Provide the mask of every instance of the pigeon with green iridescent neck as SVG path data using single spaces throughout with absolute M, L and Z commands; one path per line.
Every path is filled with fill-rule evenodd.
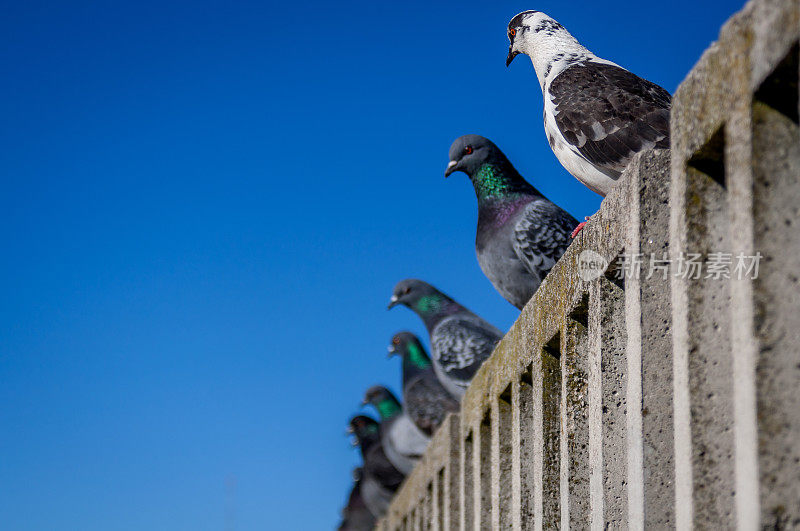
M 401 304 L 406 306 L 417 314 L 423 321 L 429 333 L 434 370 L 441 383 L 453 397 L 460 400 L 473 377 L 483 363 L 491 354 L 496 345 L 502 337 L 502 333 L 495 327 L 428 283 L 415 279 L 405 279 L 395 286 L 388 308 Z
M 476 251 L 480 267 L 496 289 L 505 299 L 519 309 L 523 308 L 538 288 L 544 278 L 572 241 L 570 234 L 578 222 L 568 213 L 550 201 L 522 177 L 498 147 L 488 139 L 478 135 L 466 135 L 454 140 L 449 153 L 450 160 L 445 173 L 445 177 L 458 170 L 466 173 L 472 182 L 477 197 L 478 213 L 476 240 Z
M 380 440 L 379 425 L 374 419 L 363 415 L 358 415 L 351 419 L 348 426 L 349 431 L 355 435 L 357 444 L 360 448 L 363 462 L 360 492 L 364 502 L 375 518 L 380 518 L 386 511 L 390 504 L 395 492 L 401 484 L 405 476 L 389 460 L 385 454 Z
M 363 472 L 362 468 L 355 468 L 353 474 L 354 484 L 349 494 L 346 506 L 342 509 L 342 520 L 339 527 L 339 531 L 370 531 L 374 528 L 375 522 L 375 518 L 367 506 L 362 495 L 361 491 Z
M 428 435 L 432 434 L 441 424 L 449 412 L 458 412 L 459 404 L 442 385 L 435 373 L 431 361 L 420 340 L 412 332 L 403 331 L 394 335 L 389 346 L 389 355 L 398 355 L 402 357 L 402 373 L 404 410 L 418 428 Z
M 410 474 L 416 464 L 424 453 L 430 440 L 429 436 L 420 430 L 406 413 L 393 393 L 383 386 L 374 386 L 366 391 L 363 404 L 371 404 L 379 413 L 381 418 L 380 429 L 381 444 L 388 459 L 395 467 L 406 475 Z

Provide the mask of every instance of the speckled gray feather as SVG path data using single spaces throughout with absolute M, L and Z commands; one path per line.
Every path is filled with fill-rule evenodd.
M 461 398 L 466 390 L 474 375 L 483 363 L 491 354 L 496 345 L 502 337 L 502 332 L 481 318 L 471 313 L 463 312 L 443 319 L 431 333 L 431 347 L 438 361 L 434 366 L 436 373 L 443 385 L 454 397 Z

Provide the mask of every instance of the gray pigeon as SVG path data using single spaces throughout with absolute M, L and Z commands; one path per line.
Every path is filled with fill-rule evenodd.
M 476 252 L 481 269 L 501 295 L 520 310 L 528 302 L 546 275 L 572 241 L 570 233 L 579 224 L 571 215 L 551 202 L 521 176 L 498 147 L 488 139 L 478 135 L 466 135 L 454 140 L 449 152 L 450 161 L 445 172 L 445 177 L 456 171 L 462 171 L 468 175 L 474 186 L 478 204 L 478 218 L 476 240 Z
M 361 489 L 363 472 L 361 468 L 356 468 L 353 472 L 354 480 L 354 484 L 350 492 L 346 506 L 342 511 L 342 521 L 339 527 L 339 531 L 370 531 L 374 528 L 375 522 L 375 518 L 366 505 L 363 497 L 361 493 Z
M 459 403 L 444 388 L 434 372 L 431 361 L 420 340 L 412 333 L 404 331 L 394 335 L 389 346 L 389 355 L 398 355 L 402 357 L 402 371 L 404 410 L 419 429 L 430 436 L 441 424 L 448 413 L 459 411 Z
M 503 334 L 499 330 L 426 282 L 414 279 L 405 279 L 395 286 L 389 305 L 390 309 L 399 304 L 403 304 L 416 313 L 423 321 L 429 333 L 434 371 L 442 384 L 452 396 L 460 400 L 473 377 L 482 364 L 490 355 Z
M 374 405 L 381 417 L 380 430 L 380 437 L 384 452 L 391 463 L 399 470 L 406 475 L 410 474 L 416 464 L 424 453 L 430 440 L 429 436 L 422 432 L 405 412 L 396 397 L 386 388 L 382 386 L 373 386 L 365 392 L 364 403 Z
M 387 458 L 380 443 L 379 426 L 375 420 L 362 414 L 350 420 L 349 429 L 355 436 L 361 451 L 363 463 L 360 487 L 360 494 L 369 510 L 376 519 L 381 517 L 387 510 L 396 491 L 404 480 L 404 474 L 395 468 Z

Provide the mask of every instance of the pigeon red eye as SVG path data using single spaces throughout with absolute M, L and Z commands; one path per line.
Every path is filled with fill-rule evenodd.
M 394 337 L 392 341 L 393 344 L 398 345 L 400 341 L 401 340 L 397 337 Z
M 512 37 L 516 35 L 516 30 L 512 28 L 512 29 L 509 30 L 509 33 Z
M 473 149 L 472 146 L 466 146 L 464 150 L 465 154 L 467 154 L 468 155 L 473 153 Z

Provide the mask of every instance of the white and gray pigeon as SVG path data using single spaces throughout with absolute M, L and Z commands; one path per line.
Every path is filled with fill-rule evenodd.
M 524 11 L 511 19 L 507 28 L 510 45 L 506 63 L 507 67 L 517 54 L 523 53 L 531 58 L 544 98 L 544 129 L 551 148 L 562 165 L 574 176 L 592 190 L 603 196 L 608 194 L 633 156 L 639 152 L 655 148 L 670 148 L 669 125 L 671 98 L 669 92 L 657 85 L 641 78 L 612 62 L 597 56 L 583 46 L 559 22 L 539 11 Z
M 504 154 L 493 142 L 479 135 L 466 135 L 454 140 L 449 152 L 449 163 L 445 172 L 445 177 L 458 170 L 466 173 L 472 182 L 478 201 L 478 217 L 476 237 L 476 252 L 480 267 L 500 294 L 518 309 L 522 309 L 538 288 L 544 278 L 572 241 L 570 234 L 578 223 L 571 215 L 550 201 L 520 175 Z
M 419 338 L 410 332 L 404 331 L 394 335 L 389 346 L 389 356 L 399 355 L 402 359 L 403 409 L 419 429 L 429 436 L 441 425 L 448 413 L 459 411 L 459 404 L 442 385 L 435 373 L 430 359 Z
M 390 309 L 399 304 L 405 305 L 422 319 L 429 333 L 434 371 L 442 384 L 452 396 L 460 400 L 478 369 L 491 354 L 496 345 L 502 337 L 502 333 L 495 327 L 428 283 L 415 279 L 405 279 L 395 286 L 389 305 Z
M 355 435 L 357 444 L 360 448 L 363 462 L 360 486 L 360 494 L 369 510 L 376 519 L 382 517 L 388 508 L 396 491 L 404 479 L 404 474 L 395 468 L 385 454 L 381 444 L 378 423 L 372 418 L 359 414 L 351 419 L 348 426 L 348 430 Z
M 405 475 L 410 474 L 416 464 L 424 453 L 431 438 L 421 431 L 406 413 L 393 393 L 383 386 L 373 386 L 366 391 L 363 403 L 373 405 L 380 415 L 380 439 L 385 455 L 394 466 Z

